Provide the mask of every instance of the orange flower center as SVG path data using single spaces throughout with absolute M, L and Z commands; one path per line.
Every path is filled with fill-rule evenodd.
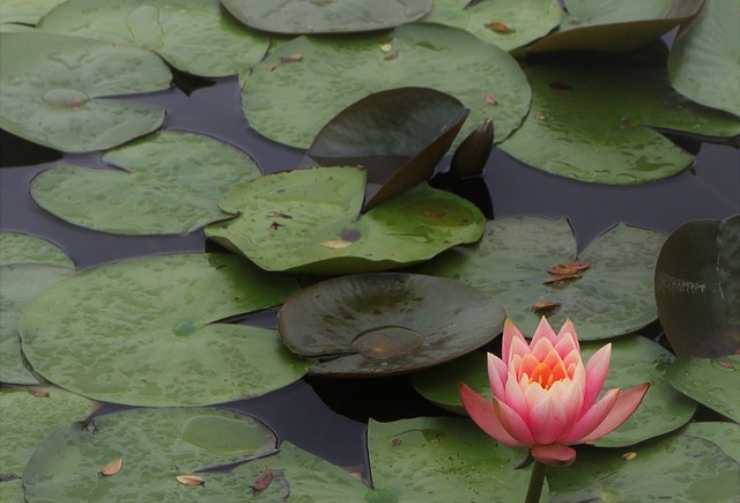
M 549 389 L 554 383 L 567 377 L 565 370 L 560 362 L 555 366 L 551 367 L 545 362 L 539 362 L 536 366 L 529 377 L 531 382 L 538 382 L 543 389 Z

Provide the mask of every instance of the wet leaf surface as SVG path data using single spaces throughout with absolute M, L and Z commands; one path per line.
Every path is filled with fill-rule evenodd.
M 737 423 L 723 422 L 695 422 L 688 425 L 683 432 L 687 435 L 702 438 L 711 442 L 721 449 L 726 454 L 731 457 L 738 463 L 740 463 L 740 427 Z
M 679 358 L 670 368 L 667 377 L 672 386 L 682 393 L 702 404 L 737 422 L 740 422 L 740 356 L 733 355 L 715 359 L 701 358 Z
M 34 25 L 38 23 L 41 18 L 55 7 L 66 0 L 3 0 L 0 4 L 0 25 L 7 23 L 21 23 L 27 25 Z

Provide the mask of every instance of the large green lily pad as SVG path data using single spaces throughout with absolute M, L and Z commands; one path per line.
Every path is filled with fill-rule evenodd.
M 4 266 L 14 264 L 39 264 L 71 268 L 74 268 L 74 263 L 65 255 L 63 251 L 50 242 L 42 238 L 20 232 L 4 231 L 0 233 L 0 266 Z
M 0 451 L 0 488 L 5 484 L 4 480 L 12 476 L 20 477 L 38 444 L 57 428 L 70 423 L 83 420 L 97 408 L 97 404 L 82 397 L 53 387 L 47 388 L 20 388 L 0 390 L 0 411 L 2 411 L 0 423 L 0 435 L 3 447 Z M 34 390 L 35 394 L 30 393 Z
M 465 31 L 443 26 L 423 23 L 403 26 L 391 32 L 370 34 L 351 37 L 300 37 L 281 45 L 269 54 L 264 62 L 255 66 L 251 74 L 244 76 L 242 99 L 243 108 L 250 125 L 261 134 L 275 141 L 300 148 L 307 148 L 324 125 L 347 106 L 372 93 L 399 87 L 429 87 L 456 97 L 472 112 L 462 132 L 463 138 L 488 118 L 496 124 L 497 140 L 502 141 L 518 128 L 528 111 L 531 95 L 526 77 L 514 59 L 506 52 L 483 42 Z
M 531 469 L 514 469 L 526 456 L 526 450 L 507 448 L 488 437 L 471 421 L 455 418 L 417 418 L 386 423 L 382 423 L 371 420 L 368 429 L 368 443 L 373 483 L 376 493 L 385 494 L 386 498 L 368 501 L 408 503 L 434 503 L 491 501 L 504 502 L 524 501 Z
M 667 240 L 661 250 L 655 271 L 656 299 L 660 320 L 673 349 L 680 356 L 714 357 L 737 353 L 740 349 L 740 215 L 721 221 L 704 221 L 690 222 L 677 229 Z
M 666 501 L 686 503 L 695 502 L 735 503 L 740 492 L 739 463 L 710 441 L 683 432 L 642 444 L 632 450 L 637 454 L 633 459 L 624 459 L 624 450 L 580 449 L 575 464 L 565 469 L 553 468 L 548 472 L 552 501 L 560 503 L 572 503 L 590 501 L 639 502 L 646 501 Z
M 134 235 L 189 233 L 211 222 L 229 218 L 218 208 L 218 202 L 233 185 L 259 176 L 259 168 L 247 154 L 232 146 L 203 135 L 174 131 L 165 131 L 108 152 L 102 157 L 103 161 L 122 169 L 101 170 L 61 164 L 40 174 L 32 181 L 31 190 L 35 201 L 47 211 L 75 225 L 111 233 Z
M 217 322 L 229 317 L 277 305 L 296 287 L 294 280 L 266 273 L 235 256 L 200 254 L 179 254 L 132 259 L 88 270 L 67 279 L 48 290 L 28 307 L 20 324 L 23 350 L 33 368 L 50 381 L 80 394 L 109 402 L 149 406 L 188 406 L 212 404 L 261 395 L 286 385 L 300 378 L 305 373 L 305 365 L 291 357 L 281 346 L 273 331 Z
M 715 359 L 701 358 L 679 358 L 671 367 L 667 375 L 668 380 L 677 390 L 704 405 L 735 421 L 740 423 L 740 355 L 732 355 Z
M 396 273 L 347 276 L 325 281 L 305 289 L 289 298 L 279 312 L 279 332 L 284 344 L 293 352 L 302 356 L 322 360 L 311 368 L 311 373 L 336 375 L 348 377 L 398 374 L 432 366 L 451 360 L 485 345 L 500 333 L 504 319 L 503 310 L 491 303 L 485 295 L 459 282 L 427 276 Z
M 564 18 L 559 30 L 527 47 L 528 52 L 545 52 L 571 50 L 593 50 L 609 52 L 625 52 L 637 49 L 656 40 L 663 34 L 693 17 L 701 7 L 703 0 L 645 0 L 635 1 L 613 0 L 566 0 L 566 5 L 569 15 Z
M 434 189 L 425 184 L 383 203 L 360 216 L 365 187 L 365 170 L 348 167 L 330 167 L 293 171 L 264 176 L 236 186 L 220 204 L 223 211 L 239 215 L 235 219 L 206 227 L 207 236 L 231 249 L 242 253 L 262 268 L 271 271 L 297 271 L 315 274 L 334 274 L 385 270 L 423 261 L 456 244 L 474 242 L 479 239 L 485 224 L 485 218 L 473 204 L 453 194 Z
M 391 28 L 417 20 L 429 13 L 432 7 L 432 0 L 374 0 L 370 2 L 363 0 L 281 0 L 277 2 L 266 2 L 262 0 L 222 0 L 223 5 L 238 19 L 251 28 L 268 32 L 292 35 L 299 34 L 340 33 L 365 32 Z
M 419 272 L 458 279 L 488 294 L 495 303 L 504 307 L 508 314 L 525 335 L 531 336 L 542 315 L 546 314 L 553 325 L 559 326 L 568 318 L 573 320 L 581 340 L 603 339 L 633 333 L 655 320 L 657 315 L 653 294 L 653 279 L 655 263 L 664 236 L 657 232 L 619 224 L 594 239 L 581 253 L 577 253 L 576 241 L 567 219 L 552 220 L 534 217 L 508 217 L 489 222 L 484 236 L 479 244 L 454 248 L 421 268 Z M 548 270 L 555 265 L 582 261 L 592 266 L 577 279 L 559 283 L 543 284 L 550 277 Z M 542 301 L 561 304 L 553 310 L 537 311 L 533 305 Z
M 563 13 L 558 0 L 487 0 L 476 2 L 468 0 L 435 0 L 433 10 L 423 21 L 442 24 L 467 30 L 482 40 L 496 45 L 504 50 L 511 51 L 546 35 L 560 24 Z M 492 26 L 498 22 L 505 26 Z
M 212 480 L 205 476 L 206 482 L 201 486 L 189 486 L 178 483 L 176 476 L 193 474 L 197 470 L 256 458 L 274 450 L 276 442 L 273 432 L 253 418 L 226 410 L 197 409 L 135 409 L 96 417 L 87 425 L 76 424 L 58 429 L 40 445 L 24 472 L 25 497 L 29 503 L 53 501 L 61 503 L 84 502 L 135 501 L 245 501 L 251 491 L 247 482 L 224 476 Z M 103 476 L 99 473 L 102 467 L 119 458 L 123 460 L 122 469 L 114 475 Z
M 69 0 L 43 18 L 39 30 L 62 33 L 66 33 L 118 43 L 130 44 L 156 52 L 174 67 L 188 73 L 208 77 L 221 77 L 238 73 L 262 59 L 269 46 L 269 39 L 265 36 L 246 29 L 222 9 L 218 0 L 148 0 L 144 2 L 137 0 Z
M 740 463 L 740 425 L 736 423 L 724 422 L 695 422 L 688 425 L 684 431 L 688 435 L 698 437 L 712 442 L 726 454 L 731 457 L 738 463 Z
M 169 69 L 156 55 L 138 48 L 74 37 L 33 31 L 16 33 L 0 33 L 0 127 L 24 139 L 65 152 L 85 152 L 110 148 L 157 129 L 163 122 L 165 113 L 163 109 L 111 99 L 97 99 L 117 95 L 151 92 L 169 87 L 171 76 Z
M 28 25 L 36 25 L 43 16 L 65 0 L 2 0 L 0 3 L 0 24 L 11 23 L 18 23 Z
M 532 65 L 525 68 L 534 92 L 532 108 L 524 124 L 501 148 L 510 155 L 531 166 L 553 174 L 586 182 L 625 185 L 644 183 L 675 175 L 692 165 L 693 157 L 654 129 L 677 131 L 686 134 L 719 139 L 728 139 L 740 136 L 740 120 L 730 115 L 694 104 L 671 89 L 665 67 L 666 53 L 664 48 L 658 46 L 628 56 L 610 58 L 606 61 L 593 59 L 564 61 Z

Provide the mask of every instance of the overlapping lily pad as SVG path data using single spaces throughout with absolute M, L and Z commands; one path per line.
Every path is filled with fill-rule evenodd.
M 0 3 L 0 24 L 11 23 L 18 23 L 26 25 L 36 25 L 43 16 L 65 0 L 2 0 Z
M 531 93 L 525 76 L 514 59 L 506 52 L 483 42 L 467 32 L 449 27 L 423 23 L 404 26 L 390 32 L 348 37 L 300 37 L 280 46 L 244 77 L 242 100 L 244 111 L 251 126 L 261 134 L 275 141 L 300 148 L 307 148 L 324 125 L 347 106 L 372 93 L 393 88 L 418 86 L 432 88 L 457 97 L 471 112 L 462 137 L 489 118 L 495 122 L 498 140 L 502 141 L 520 125 L 529 108 Z
M 505 50 L 509 51 L 525 45 L 545 35 L 560 25 L 563 14 L 559 0 L 504 0 L 471 2 L 470 0 L 435 0 L 433 10 L 423 21 L 457 27 L 468 31 L 484 41 L 492 43 Z
M 279 314 L 279 331 L 284 344 L 293 352 L 301 356 L 321 359 L 310 369 L 312 373 L 349 377 L 397 374 L 425 368 L 451 360 L 485 345 L 500 333 L 504 318 L 503 310 L 491 303 L 485 295 L 459 282 L 422 275 L 387 273 L 349 276 L 328 280 L 303 290 L 286 301 Z
M 176 131 L 166 131 L 106 153 L 101 159 L 122 169 L 118 170 L 92 169 L 69 165 L 61 165 L 42 173 L 33 180 L 31 190 L 35 201 L 49 212 L 73 224 L 109 233 L 136 235 L 189 233 L 209 223 L 230 217 L 219 209 L 218 202 L 234 184 L 259 176 L 259 168 L 247 154 L 229 145 L 206 136 Z
M 157 129 L 163 122 L 165 113 L 163 109 L 112 99 L 98 99 L 119 95 L 142 93 L 165 89 L 170 86 L 171 73 L 165 64 L 155 54 L 137 48 L 76 37 L 34 32 L 0 33 L 0 127 L 24 139 L 65 152 L 85 152 L 110 148 Z
M 276 440 L 272 432 L 253 418 L 225 410 L 197 409 L 136 409 L 97 417 L 86 425 L 75 424 L 58 429 L 40 445 L 24 472 L 25 498 L 30 503 L 54 501 L 59 503 L 125 501 L 203 501 L 224 502 L 247 501 L 251 491 L 248 481 L 224 474 L 219 477 L 202 476 L 204 484 L 191 486 L 178 482 L 177 476 L 192 474 L 202 469 L 252 459 L 269 453 L 275 449 Z M 107 476 L 100 475 L 101 468 L 120 458 L 122 462 L 121 470 Z
M 593 240 L 581 253 L 577 253 L 575 237 L 566 219 L 552 220 L 534 217 L 509 217 L 489 222 L 484 236 L 479 244 L 458 247 L 438 257 L 431 263 L 420 268 L 419 272 L 458 279 L 488 294 L 496 304 L 503 306 L 522 332 L 531 336 L 541 316 L 546 314 L 553 325 L 559 326 L 569 317 L 575 321 L 580 340 L 604 339 L 632 333 L 654 321 L 657 315 L 653 294 L 653 279 L 655 263 L 664 236 L 659 233 L 622 224 L 615 226 Z M 575 262 L 588 263 L 590 268 L 578 274 L 578 278 L 545 284 L 552 277 L 548 272 L 553 266 Z M 538 310 L 536 305 L 543 302 L 555 304 L 551 310 Z
M 502 147 L 505 152 L 526 164 L 553 174 L 586 182 L 625 185 L 649 182 L 677 174 L 692 165 L 693 157 L 654 129 L 718 139 L 730 139 L 740 135 L 740 119 L 725 113 L 695 105 L 671 89 L 665 67 L 666 53 L 664 48 L 656 46 L 631 55 L 600 60 L 571 58 L 567 61 L 530 65 L 525 68 L 534 92 L 532 108 L 524 124 Z
M 721 221 L 700 221 L 687 223 L 678 229 L 670 236 L 661 250 L 656 267 L 655 280 L 656 289 L 655 294 L 661 323 L 674 351 L 680 356 L 714 357 L 737 353 L 740 349 L 740 215 Z
M 272 331 L 239 325 L 216 323 L 225 318 L 277 305 L 296 287 L 295 280 L 266 273 L 237 257 L 214 254 L 179 254 L 132 259 L 85 271 L 65 280 L 47 291 L 26 309 L 20 327 L 23 350 L 33 368 L 50 381 L 86 396 L 110 402 L 150 406 L 187 406 L 212 404 L 261 395 L 300 379 L 306 365 L 287 354 Z
M 724 452 L 738 463 L 740 463 L 740 425 L 735 423 L 725 422 L 695 422 L 688 425 L 684 431 L 688 435 L 698 437 L 712 442 Z
M 515 466 L 526 457 L 526 451 L 503 446 L 488 437 L 470 421 L 454 418 L 418 418 L 387 423 L 381 423 L 371 420 L 368 429 L 368 443 L 373 484 L 379 499 L 367 501 L 410 503 L 431 503 L 488 501 L 524 501 L 531 468 L 515 470 Z
M 47 240 L 27 234 L 18 232 L 5 231 L 0 233 L 0 266 L 16 264 L 39 264 L 71 268 L 75 268 L 73 262 L 65 255 L 63 251 Z
M 657 39 L 663 34 L 694 16 L 699 11 L 703 0 L 642 0 L 634 2 L 619 0 L 567 0 L 566 5 L 569 15 L 564 18 L 559 30 L 527 47 L 528 52 L 545 52 L 571 50 L 594 50 L 610 52 L 624 52 L 637 49 Z
M 710 501 L 718 503 L 735 503 L 740 492 L 739 463 L 713 443 L 684 432 L 642 444 L 634 449 L 635 457 L 629 456 L 626 460 L 624 450 L 580 449 L 575 463 L 566 469 L 553 468 L 547 474 L 553 501 L 568 503 L 591 501 L 671 501 L 691 503 L 704 503 Z
M 260 0 L 222 0 L 222 4 L 238 19 L 251 28 L 268 32 L 292 35 L 300 34 L 345 33 L 374 31 L 394 27 L 417 20 L 429 13 L 432 7 L 432 0 L 376 0 L 369 2 L 362 0 L 281 0 L 277 2 L 267 2 Z
M 188 73 L 208 77 L 220 77 L 235 74 L 261 60 L 269 47 L 269 39 L 265 36 L 248 30 L 222 10 L 219 0 L 148 0 L 144 2 L 137 0 L 69 0 L 44 17 L 38 29 L 51 32 L 66 33 L 118 43 L 130 44 L 156 52 L 174 67 Z
M 271 271 L 297 271 L 315 274 L 334 274 L 385 270 L 423 261 L 456 244 L 473 242 L 479 239 L 485 224 L 485 218 L 473 204 L 453 194 L 431 188 L 424 184 L 376 207 L 360 217 L 365 187 L 365 170 L 348 167 L 332 167 L 302 170 L 265 176 L 236 186 L 221 203 L 222 210 L 239 216 L 232 220 L 206 227 L 208 237 L 246 256 L 262 268 Z
M 704 405 L 735 421 L 740 423 L 740 355 L 732 355 L 714 359 L 702 358 L 679 358 L 671 367 L 667 375 L 668 380 L 677 390 Z

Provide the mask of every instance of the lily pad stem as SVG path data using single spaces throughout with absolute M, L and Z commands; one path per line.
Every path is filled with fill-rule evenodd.
M 535 460 L 532 467 L 531 476 L 525 503 L 539 503 L 545 476 L 545 464 Z

